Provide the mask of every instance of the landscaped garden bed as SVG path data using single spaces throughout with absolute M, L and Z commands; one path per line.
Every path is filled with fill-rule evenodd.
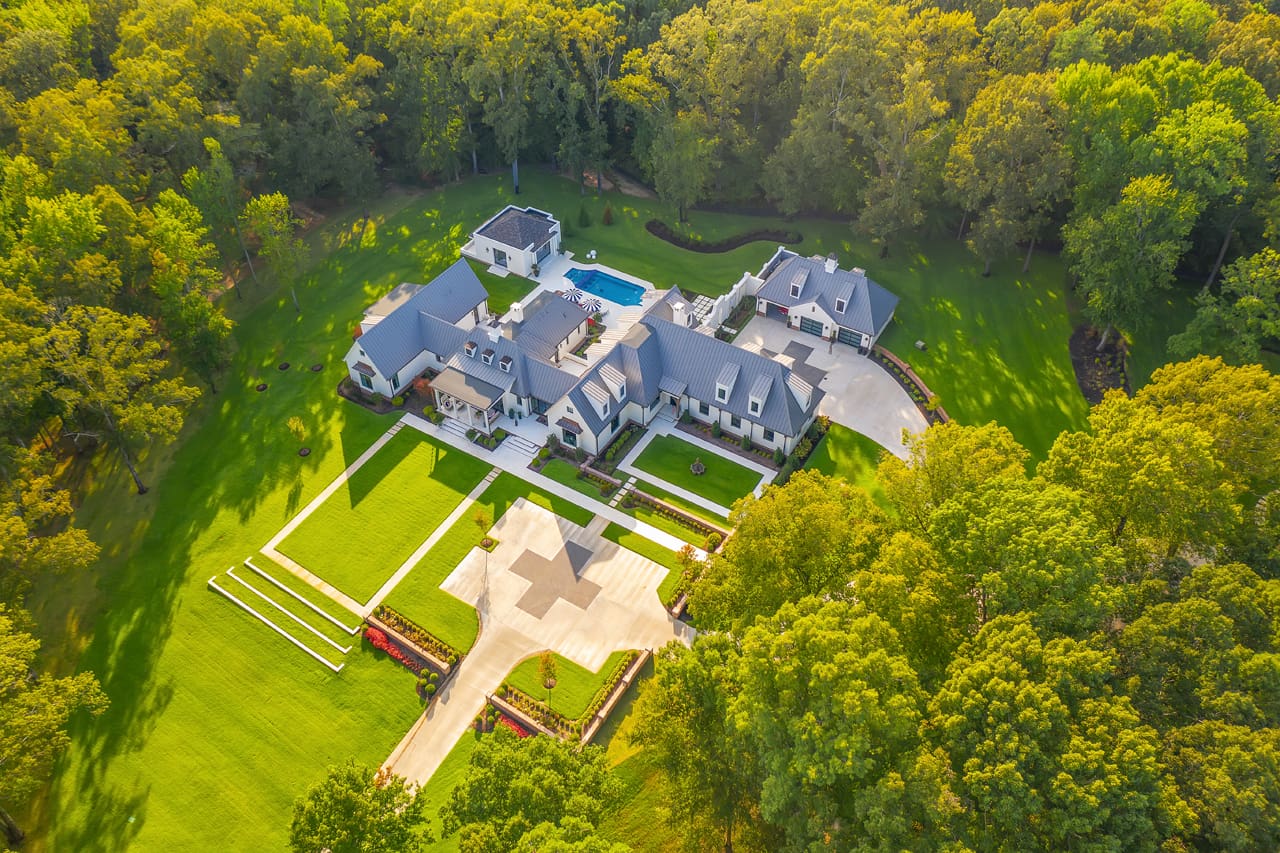
M 507 438 L 508 434 L 504 429 L 497 428 L 490 434 L 486 434 L 474 429 L 467 430 L 466 435 L 471 442 L 479 446 L 489 450 L 494 450 Z
M 608 499 L 617 488 L 616 482 L 612 482 L 593 472 L 561 458 L 547 458 L 537 470 L 549 478 L 594 499 Z
M 687 534 L 691 532 L 705 550 L 715 551 L 727 536 L 729 531 L 690 513 L 684 511 L 656 497 L 632 488 L 625 493 L 620 503 L 621 507 L 637 518 L 673 534 L 691 544 L 695 544 Z M 657 523 L 658 519 L 674 523 L 674 529 L 663 524 Z M 657 517 L 647 517 L 639 509 L 646 509 Z
M 810 426 L 805 435 L 797 444 L 794 450 L 785 460 L 773 482 L 777 485 L 784 485 L 795 471 L 804 467 L 831 427 L 831 421 L 827 416 L 819 415 Z
M 616 693 L 626 689 L 630 682 L 629 675 L 649 652 L 625 651 L 612 654 L 597 674 L 557 657 L 559 674 L 549 702 L 531 695 L 528 690 L 545 693 L 546 689 L 541 687 L 537 673 L 538 661 L 534 659 L 521 663 L 493 697 L 508 705 L 508 715 L 522 718 L 532 726 L 543 728 L 563 739 L 588 740 L 598 727 L 592 725 Z M 570 697 L 562 700 L 555 690 L 561 690 Z M 602 682 L 598 678 L 601 673 L 608 673 Z M 594 686 L 596 690 L 588 695 L 585 691 Z
M 633 462 L 632 467 L 728 508 L 737 500 L 752 492 L 761 479 L 760 474 L 673 435 L 655 436 Z M 706 472 L 698 476 L 690 472 L 694 463 L 702 463 Z
M 753 242 L 764 241 L 793 245 L 803 241 L 803 235 L 798 232 L 773 229 L 762 229 L 753 231 L 712 242 L 690 237 L 676 231 L 660 220 L 650 219 L 644 224 L 647 231 L 658 238 L 681 248 L 702 253 L 724 253 Z
M 376 649 L 385 653 L 418 676 L 417 689 L 419 696 L 429 702 L 448 678 L 449 671 L 447 666 L 442 666 L 440 661 L 427 654 L 403 635 L 374 620 L 372 624 L 366 625 L 363 632 L 364 638 Z
M 379 606 L 368 620 L 372 623 L 386 630 L 395 632 L 407 643 L 411 644 L 422 657 L 430 662 L 446 676 L 463 657 L 461 652 L 440 639 L 412 620 L 385 604 Z
M 780 452 L 752 444 L 748 447 L 743 446 L 742 438 L 723 431 L 718 432 L 715 425 L 696 420 L 687 411 L 682 413 L 677 425 L 678 429 L 712 443 L 746 460 L 777 470 L 781 468 Z
M 910 366 L 888 350 L 878 344 L 873 348 L 872 358 L 883 367 L 907 393 L 930 424 L 949 422 L 950 418 L 939 402 L 937 395 L 933 394 Z
M 628 424 L 622 429 L 617 434 L 597 457 L 593 463 L 593 467 L 606 474 L 612 474 L 616 467 L 645 432 L 645 428 L 633 422 Z
M 582 342 L 571 353 L 580 358 L 585 358 L 588 349 L 592 345 L 600 341 L 606 328 L 602 320 L 601 315 L 597 313 L 588 319 L 588 331 Z

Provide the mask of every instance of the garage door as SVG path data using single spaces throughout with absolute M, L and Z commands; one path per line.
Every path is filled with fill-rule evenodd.
M 799 325 L 800 331 L 806 333 L 819 336 L 823 335 L 823 324 L 819 321 L 801 317 Z
M 786 323 L 787 317 L 787 311 L 773 302 L 767 303 L 766 316 L 772 318 L 779 319 Z
M 837 342 L 862 349 L 862 333 L 840 327 L 837 337 Z

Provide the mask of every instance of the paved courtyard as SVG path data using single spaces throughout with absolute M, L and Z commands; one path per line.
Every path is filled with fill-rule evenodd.
M 789 328 L 777 319 L 755 316 L 734 342 L 739 345 L 757 348 L 764 354 L 789 366 L 803 378 L 816 382 L 826 394 L 819 407 L 819 413 L 870 438 L 896 455 L 905 458 L 906 451 L 901 442 L 901 433 L 904 428 L 912 433 L 923 432 L 927 427 L 926 420 L 909 396 L 884 369 L 849 346 L 825 341 L 818 337 Z
M 491 554 L 475 547 L 440 586 L 478 609 L 482 634 L 456 674 L 387 760 L 387 766 L 413 783 L 428 780 L 481 709 L 485 700 L 520 661 L 548 648 L 595 672 L 614 651 L 660 647 L 675 638 L 689 644 L 695 632 L 687 625 L 671 618 L 659 601 L 656 589 L 668 570 L 599 536 L 607 522 L 599 517 L 587 528 L 583 528 L 521 498 L 496 523 L 489 534 L 499 542 Z

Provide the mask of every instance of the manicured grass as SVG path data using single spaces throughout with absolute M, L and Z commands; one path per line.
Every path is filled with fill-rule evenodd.
M 522 299 L 537 287 L 535 282 L 518 275 L 512 274 L 502 277 L 489 273 L 485 265 L 469 259 L 468 262 L 475 272 L 488 293 L 488 306 L 490 311 L 496 315 L 500 316 L 506 313 L 513 302 Z
M 735 501 L 751 492 L 761 479 L 761 475 L 712 452 L 703 449 L 673 435 L 658 435 L 652 440 L 632 463 L 633 467 L 729 508 Z M 706 468 L 704 475 L 696 476 L 691 473 L 690 466 L 698 458 Z
M 634 532 L 626 529 L 617 524 L 610 523 L 601 536 L 668 569 L 667 575 L 659 585 L 657 590 L 660 601 L 665 601 L 674 591 L 679 582 L 682 571 L 676 552 L 669 550 Z
M 683 541 L 700 547 L 705 541 L 705 537 L 686 526 L 675 521 L 659 513 L 647 505 L 637 504 L 629 509 L 619 502 L 618 509 L 640 521 L 644 522 Z
M 547 462 L 541 471 L 543 475 L 584 495 L 596 501 L 607 503 L 610 498 L 602 496 L 598 485 L 591 481 L 578 478 L 578 468 L 565 460 L 553 458 Z
M 483 512 L 490 525 L 496 522 L 518 498 L 522 497 L 582 526 L 588 525 L 594 514 L 571 502 L 546 492 L 505 471 L 489 485 L 476 502 L 435 544 L 386 599 L 385 603 L 410 618 L 448 644 L 465 653 L 474 645 L 478 630 L 477 617 L 472 607 L 439 588 L 441 584 L 480 540 L 481 534 L 474 520 L 477 512 Z
M 635 485 L 637 489 L 662 500 L 690 514 L 716 524 L 727 529 L 729 525 L 727 517 L 705 508 L 660 486 L 637 478 Z
M 361 603 L 367 601 L 491 469 L 490 464 L 414 430 L 405 429 L 392 438 L 277 546 L 281 552 Z
M 669 826 L 670 808 L 659 768 L 651 761 L 646 753 L 640 751 L 623 761 L 613 769 L 613 774 L 620 784 L 621 792 L 618 805 L 609 813 L 604 816 L 599 827 L 601 835 L 614 842 L 628 844 L 635 853 L 676 853 L 684 848 L 680 838 Z
M 426 784 L 420 789 L 418 796 L 426 800 L 425 813 L 428 817 L 437 841 L 427 848 L 428 853 L 457 853 L 460 839 L 458 833 L 444 835 L 439 811 L 448 801 L 453 791 L 465 776 L 472 755 L 478 747 L 483 736 L 472 729 L 464 733 Z
M 883 502 L 884 495 L 875 475 L 883 450 L 876 442 L 840 424 L 832 423 L 827 433 L 819 443 L 807 462 L 804 468 L 817 470 L 829 476 L 842 477 L 852 484 L 867 491 L 878 502 Z
M 614 673 L 626 652 L 616 650 L 606 660 L 597 672 L 593 672 L 553 652 L 557 670 L 555 687 L 547 693 L 539 673 L 539 657 L 529 658 L 519 664 L 507 677 L 506 681 L 516 688 L 537 699 L 546 701 L 549 697 L 551 709 L 571 720 L 577 720 L 583 715 L 608 678 Z

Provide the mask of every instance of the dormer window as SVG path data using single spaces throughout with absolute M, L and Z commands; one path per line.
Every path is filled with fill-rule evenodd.
M 484 364 L 492 364 L 495 353 L 493 349 L 485 349 L 482 354 L 482 360 Z
M 717 376 L 716 385 L 716 400 L 722 403 L 726 402 L 732 393 L 740 368 L 736 363 L 729 362 L 724 365 Z
M 796 283 L 792 283 L 790 290 L 790 295 L 794 298 L 799 298 L 802 288 L 802 284 Z
M 842 299 L 836 299 L 835 304 L 835 309 L 837 313 L 843 314 L 846 310 L 847 304 L 846 300 Z
M 499 367 L 503 372 L 510 373 L 512 364 L 512 357 L 504 355 L 499 361 Z
M 465 355 L 468 357 L 474 358 L 476 350 L 478 349 L 478 345 L 472 341 L 468 341 L 464 346 Z
M 751 414 L 759 415 L 760 410 L 760 406 L 759 402 L 755 400 L 751 400 L 749 403 L 749 409 Z
M 790 283 L 790 294 L 792 298 L 796 298 L 800 297 L 803 288 L 808 276 L 808 270 L 801 270 L 794 275 Z
M 727 402 L 728 391 L 725 387 L 721 386 L 716 389 L 716 399 L 720 402 Z

